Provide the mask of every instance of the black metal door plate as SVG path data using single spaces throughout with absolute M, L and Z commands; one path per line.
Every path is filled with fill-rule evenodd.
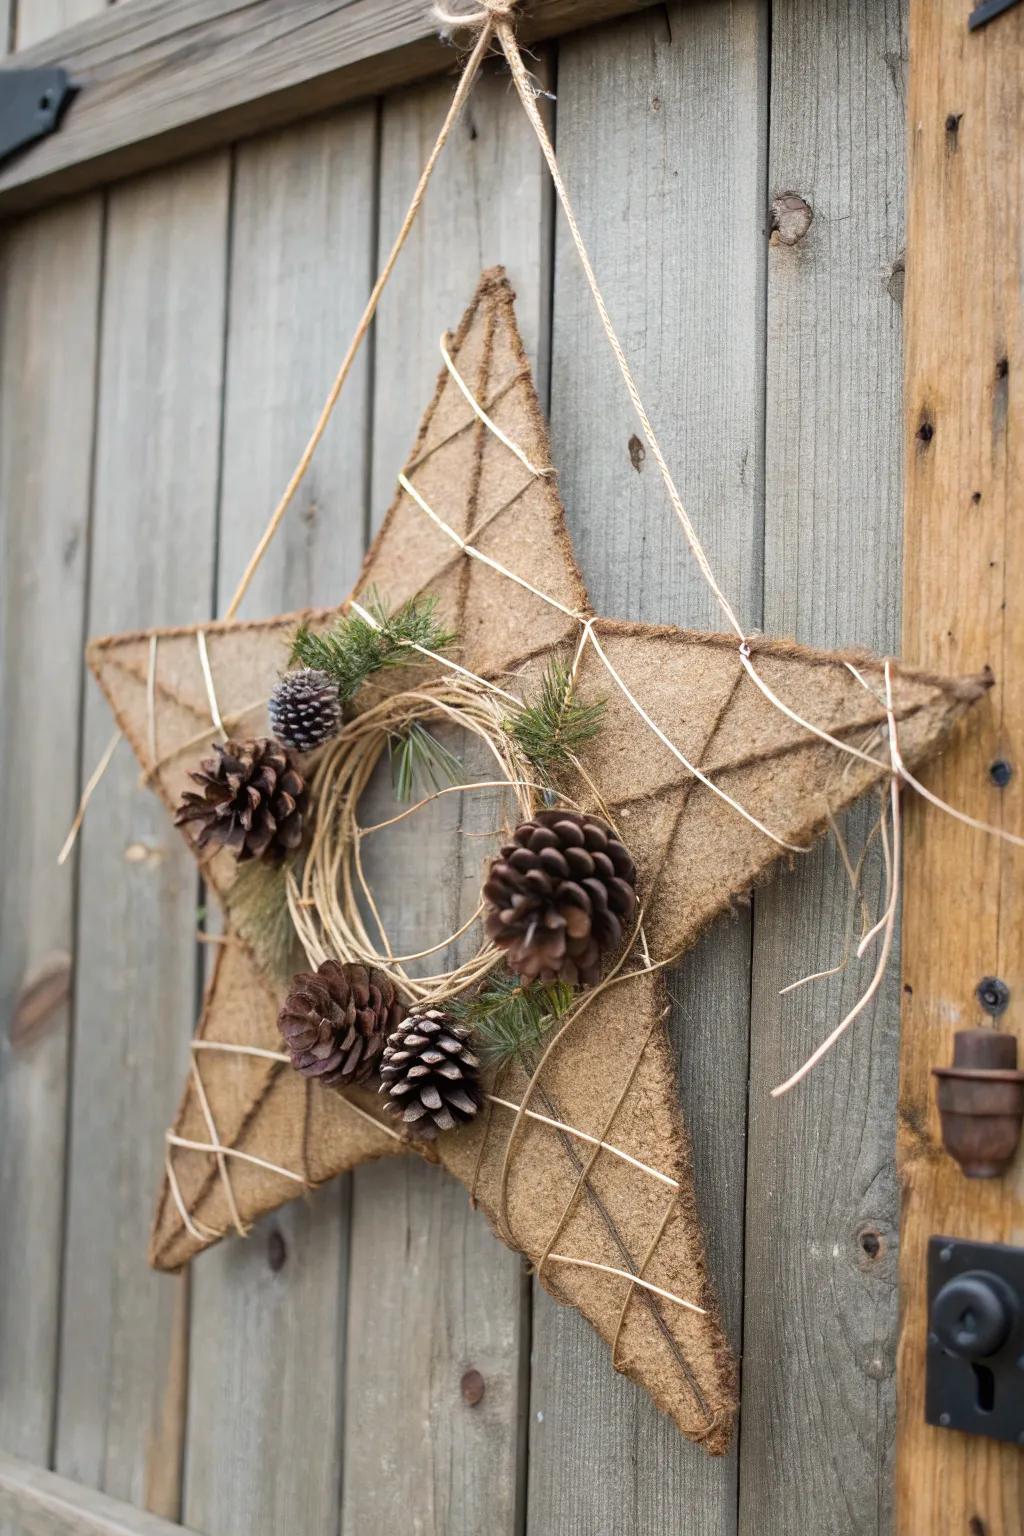
M 61 115 L 75 91 L 64 69 L 55 66 L 27 69 L 0 69 L 0 162 L 18 150 L 54 131 L 58 127 Z
M 968 29 L 973 31 L 985 25 L 1017 4 L 1020 0 L 982 0 L 970 14 L 968 20 Z
M 1024 1248 L 972 1242 L 939 1236 L 930 1238 L 928 1254 L 928 1330 L 925 1416 L 927 1423 L 1024 1445 Z

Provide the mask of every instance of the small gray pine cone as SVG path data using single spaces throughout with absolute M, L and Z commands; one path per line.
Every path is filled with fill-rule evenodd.
M 441 1009 L 429 1008 L 419 1013 L 411 1013 L 389 1038 L 382 1056 L 380 1092 L 388 1095 L 384 1109 L 402 1116 L 403 1125 L 419 1140 L 434 1140 L 439 1132 L 454 1129 L 474 1118 L 480 1105 L 479 1061 L 466 1045 L 472 1033 Z
M 624 845 L 601 818 L 560 810 L 543 810 L 518 827 L 491 866 L 484 884 L 486 934 L 505 953 L 509 969 L 525 982 L 561 980 L 571 986 L 593 986 L 599 981 L 602 957 L 621 943 L 624 925 L 632 919 L 636 904 L 634 862 Z
M 313 973 L 298 973 L 293 979 L 278 1016 L 278 1026 L 296 1070 L 303 1076 L 316 1078 L 330 1087 L 364 1082 L 372 1074 L 384 1050 L 388 1036 L 400 1025 L 404 1012 L 391 979 L 377 968 L 328 959 Z
M 215 757 L 200 761 L 199 769 L 189 773 L 202 792 L 185 791 L 175 815 L 175 826 L 188 826 L 198 850 L 220 846 L 230 849 L 240 864 L 254 858 L 279 859 L 301 847 L 308 797 L 303 777 L 296 768 L 287 750 L 275 739 L 261 738 L 249 741 L 213 742 Z
M 338 686 L 325 671 L 312 668 L 304 668 L 284 675 L 271 694 L 268 707 L 271 726 L 276 736 L 290 748 L 303 753 L 311 751 L 338 733 L 342 724 L 342 709 Z

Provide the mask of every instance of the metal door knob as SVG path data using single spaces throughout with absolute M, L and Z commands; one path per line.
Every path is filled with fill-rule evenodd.
M 997 1353 L 1005 1342 L 1015 1321 L 1016 1309 L 1012 1293 L 997 1276 L 978 1270 L 964 1273 L 948 1281 L 937 1294 L 933 1303 L 931 1325 L 944 1348 L 950 1353 L 966 1360 L 984 1359 Z

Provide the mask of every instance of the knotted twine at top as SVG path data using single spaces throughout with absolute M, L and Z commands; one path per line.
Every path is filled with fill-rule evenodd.
M 435 20 L 443 27 L 452 30 L 493 28 L 500 21 L 514 21 L 520 0 L 480 0 L 477 8 L 464 11 L 450 11 L 440 4 L 433 6 L 432 14 Z

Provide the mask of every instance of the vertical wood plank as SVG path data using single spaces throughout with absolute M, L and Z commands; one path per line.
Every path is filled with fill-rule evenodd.
M 740 1528 L 745 1534 L 813 1523 L 823 1530 L 874 1534 L 887 1530 L 891 1511 L 897 1195 L 893 1165 L 897 1020 L 895 967 L 874 1005 L 805 1083 L 781 1101 L 768 1092 L 802 1061 L 859 997 L 873 960 L 780 999 L 782 985 L 838 962 L 849 896 L 837 850 L 826 845 L 756 896 L 750 1086 Z M 899 0 L 868 6 L 845 0 L 814 6 L 786 0 L 773 6 L 769 193 L 798 192 L 814 209 L 813 223 L 800 243 L 769 247 L 766 432 L 765 629 L 825 647 L 860 644 L 891 652 L 898 642 L 900 524 L 900 271 L 903 195 L 902 15 Z M 847 825 L 852 837 L 863 838 L 877 807 L 862 807 Z M 866 872 L 865 895 L 879 904 L 878 860 Z
M 468 1211 L 465 1193 L 433 1168 L 411 1158 L 356 1171 L 353 1188 L 343 1520 L 346 1536 L 393 1524 L 431 1536 L 515 1530 L 525 1337 L 521 1260 L 500 1246 L 480 1214 Z M 518 292 L 518 319 L 533 360 L 543 345 L 548 299 L 548 193 L 530 128 L 501 74 L 482 78 L 433 181 L 425 206 L 382 304 L 377 327 L 374 402 L 373 507 L 375 522 L 384 514 L 441 364 L 438 342 L 443 329 L 458 323 L 484 266 L 503 261 Z M 460 846 L 458 796 L 451 797 L 371 844 L 371 873 L 398 953 L 419 949 L 456 928 L 475 853 Z M 382 248 L 397 228 L 450 96 L 450 81 L 384 102 L 380 184 L 380 236 Z M 474 1408 L 461 1398 L 460 1377 L 472 1366 L 485 1377 L 485 1398 Z
M 173 1518 L 177 1517 L 186 1367 L 185 1280 L 147 1272 L 146 1239 L 163 1160 L 162 1128 L 168 1123 L 183 1079 L 197 998 L 197 884 L 194 862 L 154 796 L 140 791 L 128 751 L 117 757 L 92 801 L 82 837 L 69 1180 L 56 1458 L 57 1471 Z M 204 618 L 212 590 L 223 339 L 228 158 L 222 154 L 119 187 L 110 196 L 102 329 L 89 624 L 92 633 Z M 95 692 L 89 692 L 85 721 L 85 762 L 92 767 L 110 733 L 109 713 Z
M 566 41 L 560 49 L 557 92 L 558 153 L 607 302 L 671 465 L 732 600 L 751 625 L 758 623 L 761 585 L 764 156 L 766 136 L 766 10 L 754 0 L 736 4 L 668 5 L 629 22 Z M 528 1529 L 537 1533 L 725 1533 L 735 1530 L 737 1456 L 714 1461 L 681 1437 L 638 1388 L 613 1372 L 608 1350 L 579 1317 L 535 1288 L 530 1443 Z M 575 546 L 597 612 L 720 629 L 720 615 L 689 555 L 655 468 L 638 444 L 636 423 L 565 229 L 558 223 L 553 328 L 552 445 Z M 695 1144 L 698 1205 L 709 1236 L 711 1266 L 733 1342 L 739 1347 L 747 1039 L 749 1011 L 749 922 L 721 925 L 671 980 L 683 1107 Z
M 26 48 L 56 34 L 104 9 L 113 0 L 10 0 L 12 12 L 16 17 L 14 30 L 17 49 Z
M 197 1261 L 193 1273 L 185 1522 L 214 1536 L 268 1536 L 293 1527 L 308 1536 L 333 1536 L 337 1529 L 343 1431 L 341 1393 L 347 1265 L 348 1180 L 286 1206 L 257 1225 L 247 1241 L 227 1240 Z M 376 109 L 369 106 L 244 145 L 238 149 L 234 184 L 217 611 L 224 610 L 273 503 L 295 465 L 373 281 Z M 246 612 L 254 616 L 337 602 L 351 589 L 363 555 L 368 452 L 368 364 L 365 356 L 351 375 L 337 413 L 298 495 L 246 598 Z
M 50 1455 L 57 1361 L 68 1047 L 72 981 L 74 863 L 59 870 L 55 857 L 77 800 L 81 666 L 94 415 L 93 402 L 101 257 L 102 203 L 92 198 L 29 219 L 5 232 L 0 249 L 0 497 L 2 513 L 0 575 L 0 771 L 6 784 L 19 787 L 16 812 L 0 818 L 0 1092 L 0 1298 L 0 1446 L 45 1465 Z
M 1024 831 L 1021 767 L 1024 487 L 1024 265 L 1020 236 L 1024 196 L 1024 10 L 1012 10 L 973 34 L 964 29 L 965 8 L 953 0 L 927 5 L 911 0 L 905 450 L 904 644 L 910 659 L 954 673 L 992 666 L 997 688 L 972 715 L 967 733 L 928 774 L 928 785 L 952 805 L 1019 835 Z M 940 1536 L 966 1531 L 1008 1536 L 1024 1526 L 1024 1459 L 1020 1448 L 924 1424 L 927 1240 L 933 1234 L 1021 1244 L 1024 1239 L 1024 1161 L 1020 1154 L 1002 1179 L 968 1181 L 942 1149 L 930 1068 L 951 1063 L 955 1030 L 990 1025 L 1017 1035 L 1024 1065 L 1024 949 L 1020 897 L 1022 854 L 917 802 L 907 808 L 899 1145 L 904 1191 L 900 1268 L 903 1314 L 899 1348 L 897 1530 L 904 1536 L 926 1529 Z M 983 976 L 1001 977 L 1010 990 L 1010 1008 L 997 1022 L 981 1011 L 974 991 Z M 1000 757 L 1013 767 L 1008 787 L 998 789 L 986 770 Z

